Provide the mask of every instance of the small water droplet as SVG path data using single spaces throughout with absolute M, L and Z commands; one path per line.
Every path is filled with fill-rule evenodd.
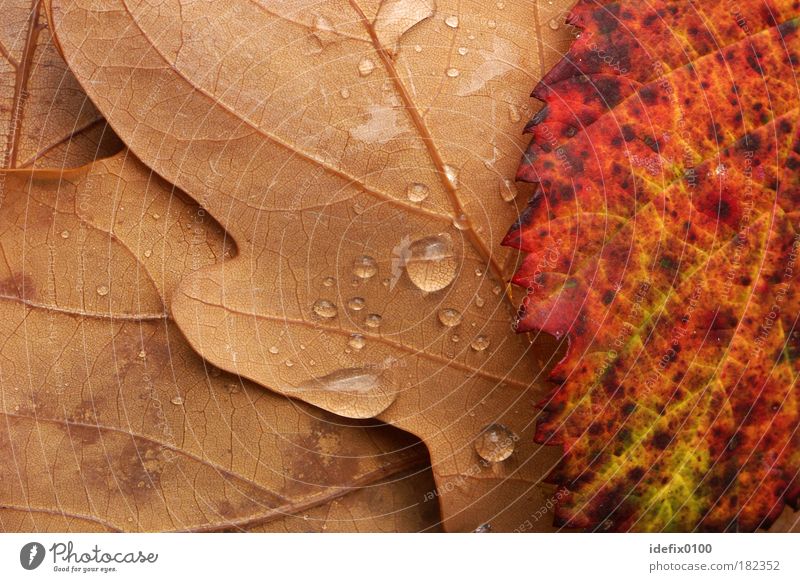
M 152 213 L 152 218 L 156 220 L 160 219 L 160 214 L 156 213 Z
M 453 188 L 458 188 L 459 183 L 457 170 L 453 167 L 449 165 L 444 165 L 445 176 L 448 181 Z
M 458 54 L 462 56 L 464 56 L 468 54 L 468 52 L 469 52 L 467 47 L 462 46 L 457 49 Z
M 374 314 L 370 314 L 365 318 L 365 323 L 368 327 L 373 328 L 377 328 L 381 325 L 382 319 L 381 315 Z
M 486 336 L 480 335 L 473 340 L 471 344 L 472 349 L 479 352 L 486 350 L 490 344 L 490 340 Z
M 445 21 L 448 27 L 453 28 L 458 28 L 459 24 L 459 19 L 456 15 L 451 15 L 446 18 Z
M 499 463 L 509 458 L 514 451 L 515 445 L 517 438 L 511 430 L 501 424 L 494 423 L 485 428 L 482 432 L 475 440 L 474 444 L 477 454 L 485 461 L 489 463 Z
M 367 58 L 363 58 L 359 63 L 358 68 L 359 74 L 363 77 L 369 76 L 375 69 L 375 63 L 371 59 Z
M 422 46 L 417 44 L 414 48 L 415 52 L 420 53 L 423 51 Z
M 143 350 L 141 350 L 140 352 L 139 350 L 138 357 L 141 359 L 145 359 L 146 357 L 146 352 Z
M 332 277 L 326 277 L 323 281 L 322 283 L 324 287 L 333 287 L 335 284 L 335 279 Z
M 410 201 L 418 203 L 424 201 L 428 196 L 430 191 L 428 186 L 424 184 L 420 183 L 413 183 L 408 186 L 407 195 Z
M 451 67 L 446 70 L 446 73 L 448 77 L 454 78 L 459 76 L 460 72 L 457 68 Z
M 502 293 L 502 288 L 499 286 L 495 286 L 492 291 L 495 295 L 500 295 L 501 291 Z
M 109 289 L 106 285 L 101 285 L 96 288 L 96 290 L 97 294 L 101 296 L 105 296 L 109 294 Z
M 355 311 L 359 311 L 363 310 L 366 304 L 365 300 L 361 297 L 352 297 L 348 302 L 348 309 Z
M 459 335 L 455 334 L 451 336 L 451 341 L 454 343 L 459 343 L 461 338 L 460 337 Z
M 518 194 L 518 190 L 515 182 L 511 179 L 505 178 L 500 181 L 500 195 L 503 201 L 508 202 L 515 200 Z
M 347 344 L 352 348 L 356 350 L 362 350 L 366 343 L 365 337 L 360 334 L 352 334 Z
M 457 270 L 457 264 L 454 254 L 451 236 L 444 234 L 440 234 L 419 239 L 411 243 L 408 248 L 408 255 L 405 266 L 408 277 L 416 287 L 425 292 L 434 292 L 445 288 L 451 284 L 455 278 Z
M 313 306 L 313 312 L 318 316 L 327 319 L 334 318 L 337 314 L 337 308 L 334 304 L 329 301 L 325 300 L 318 300 Z
M 475 303 L 478 308 L 482 308 L 485 304 L 485 300 L 481 297 L 480 296 L 476 296 L 475 299 Z
M 279 348 L 276 346 L 271 346 L 268 351 L 272 354 L 278 354 L 279 352 Z
M 549 22 L 549 27 L 553 30 L 558 30 L 560 26 L 559 22 L 555 19 L 551 19 Z
M 491 533 L 492 529 L 491 525 L 487 523 L 488 524 L 483 524 L 477 527 L 473 532 L 474 533 Z
M 464 214 L 459 214 L 461 215 L 454 216 L 452 222 L 453 226 L 457 229 L 463 231 L 468 230 L 470 225 L 467 216 Z
M 64 230 L 61 232 L 61 236 L 64 240 L 65 239 L 69 238 L 70 234 L 68 230 Z
M 183 398 L 179 396 L 176 396 L 171 399 L 171 403 L 175 405 L 182 405 L 184 402 Z
M 148 258 L 152 256 L 152 250 L 148 249 L 149 250 L 145 250 L 144 255 L 147 259 Z
M 487 22 L 487 24 L 488 28 L 493 29 L 495 29 L 497 26 L 497 22 L 494 20 L 492 19 Z
M 458 325 L 462 322 L 462 316 L 460 312 L 454 309 L 450 308 L 444 308 L 439 311 L 438 316 L 441 323 L 447 327 L 454 327 Z
M 351 95 L 350 90 L 347 88 L 342 88 L 340 91 L 340 96 L 344 99 L 348 99 Z
M 356 276 L 361 279 L 369 279 L 376 275 L 378 271 L 377 263 L 374 258 L 365 255 L 356 258 L 354 261 L 353 271 Z
M 286 367 L 288 367 L 290 368 L 294 366 L 294 362 L 292 360 L 288 359 L 285 362 Z

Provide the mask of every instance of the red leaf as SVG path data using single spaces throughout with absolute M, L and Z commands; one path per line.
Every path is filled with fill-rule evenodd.
M 533 91 L 546 105 L 527 128 L 534 135 L 517 177 L 540 184 L 536 196 L 503 243 L 529 253 L 513 282 L 529 288 L 519 317 L 519 331 L 541 330 L 569 340 L 568 354 L 552 373 L 559 386 L 545 404 L 537 439 L 563 445 L 566 456 L 551 478 L 565 489 L 555 520 L 570 527 L 623 530 L 751 530 L 769 525 L 800 494 L 800 391 L 796 380 L 800 371 L 800 300 L 795 279 L 800 272 L 800 135 L 798 119 L 800 57 L 799 8 L 797 0 L 759 0 L 751 3 L 623 0 L 618 2 L 581 0 L 567 20 L 582 31 L 570 51 Z

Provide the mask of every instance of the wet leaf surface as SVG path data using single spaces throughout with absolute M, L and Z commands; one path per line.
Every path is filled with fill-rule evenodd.
M 435 2 L 416 1 L 211 3 L 118 1 L 105 2 L 53 0 L 50 4 L 58 43 L 72 71 L 115 130 L 148 166 L 190 194 L 226 228 L 240 249 L 237 257 L 200 270 L 183 281 L 170 306 L 191 346 L 212 364 L 341 415 L 357 418 L 375 417 L 420 436 L 429 448 L 447 528 L 467 532 L 489 522 L 495 531 L 512 530 L 543 508 L 553 493 L 540 483 L 559 455 L 533 445 L 533 403 L 544 395 L 537 379 L 555 347 L 551 339 L 513 337 L 504 283 L 517 258 L 496 245 L 528 196 L 510 181 L 524 146 L 521 134 L 529 105 L 528 93 L 568 38 L 566 27 L 548 26 L 568 2 Z M 497 423 L 512 437 L 495 441 L 500 453 L 480 456 L 475 442 Z M 548 519 L 536 520 L 534 529 L 548 529 Z

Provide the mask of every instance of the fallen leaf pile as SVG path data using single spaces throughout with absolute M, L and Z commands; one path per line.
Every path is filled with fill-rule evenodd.
M 783 293 L 774 328 L 750 364 L 743 352 L 775 300 L 792 249 L 797 42 L 791 2 L 769 1 L 772 19 L 756 9 L 741 24 L 715 32 L 691 3 L 581 2 L 564 24 L 572 0 L 0 0 L 0 531 L 554 531 L 561 528 L 721 529 L 765 526 L 797 495 L 797 406 L 792 288 Z M 647 388 L 648 363 L 692 303 L 685 347 L 668 362 L 670 374 Z M 747 250 L 731 259 L 745 206 L 741 165 L 746 150 L 753 164 Z M 540 82 L 535 94 L 547 104 L 528 126 L 535 138 L 519 176 L 539 187 L 513 180 L 529 140 L 525 123 L 535 112 L 529 88 Z M 509 280 L 530 288 L 518 330 L 546 332 L 514 335 L 516 292 Z M 638 313 L 613 360 L 603 364 L 627 310 Z M 535 406 L 549 395 L 548 370 L 563 382 L 542 413 Z M 693 198 L 681 178 L 691 168 L 699 182 Z M 797 519 L 787 512 L 775 526 L 789 530 Z M 727 296 L 723 271 L 736 267 Z M 685 110 L 687 135 L 675 131 Z
M 800 296 L 797 292 L 800 251 L 800 9 L 794 0 L 773 0 L 736 4 L 621 0 L 617 2 L 580 2 L 568 20 L 581 30 L 569 53 L 543 79 L 533 93 L 547 104 L 528 126 L 534 135 L 518 176 L 539 186 L 536 195 L 505 243 L 529 253 L 513 281 L 528 288 L 518 324 L 519 331 L 541 330 L 570 340 L 568 354 L 551 373 L 560 386 L 542 403 L 546 414 L 537 431 L 538 442 L 562 445 L 566 455 L 551 477 L 563 490 L 556 516 L 560 525 L 604 530 L 749 531 L 772 524 L 788 504 L 796 507 L 800 493 Z

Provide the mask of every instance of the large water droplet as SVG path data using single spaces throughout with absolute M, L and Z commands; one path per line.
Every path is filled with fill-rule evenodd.
M 509 458 L 514 451 L 515 444 L 518 439 L 511 430 L 501 424 L 494 423 L 485 428 L 482 432 L 475 440 L 474 444 L 477 454 L 485 461 L 489 463 L 499 463 Z
M 413 284 L 421 290 L 427 292 L 434 292 L 445 288 L 451 284 L 455 278 L 457 270 L 457 265 L 454 253 L 452 240 L 448 234 L 440 234 L 419 239 L 410 244 L 408 249 L 409 253 L 406 262 L 406 271 Z
M 325 300 L 318 300 L 313 306 L 313 310 L 316 315 L 323 318 L 328 319 L 335 317 L 337 314 L 337 308 L 334 304 L 329 301 Z
M 444 308 L 439 311 L 438 317 L 441 323 L 447 327 L 454 327 L 460 324 L 462 320 L 462 314 L 458 311 L 454 309 L 450 308 Z
M 374 258 L 365 255 L 356 258 L 354 261 L 353 272 L 358 278 L 365 279 L 371 279 L 378 271 L 377 263 Z
M 413 202 L 418 203 L 424 201 L 428 197 L 430 190 L 428 186 L 424 184 L 420 183 L 414 183 L 408 186 L 407 194 L 408 198 Z
M 463 213 L 453 217 L 452 223 L 455 228 L 462 231 L 468 230 L 470 226 L 469 221 L 466 215 Z
M 340 370 L 319 378 L 315 378 L 303 383 L 299 387 L 287 390 L 289 394 L 298 396 L 309 403 L 314 404 L 334 413 L 350 418 L 371 418 L 381 413 L 393 403 L 396 397 L 396 391 L 386 373 L 377 373 L 373 370 L 353 368 Z

